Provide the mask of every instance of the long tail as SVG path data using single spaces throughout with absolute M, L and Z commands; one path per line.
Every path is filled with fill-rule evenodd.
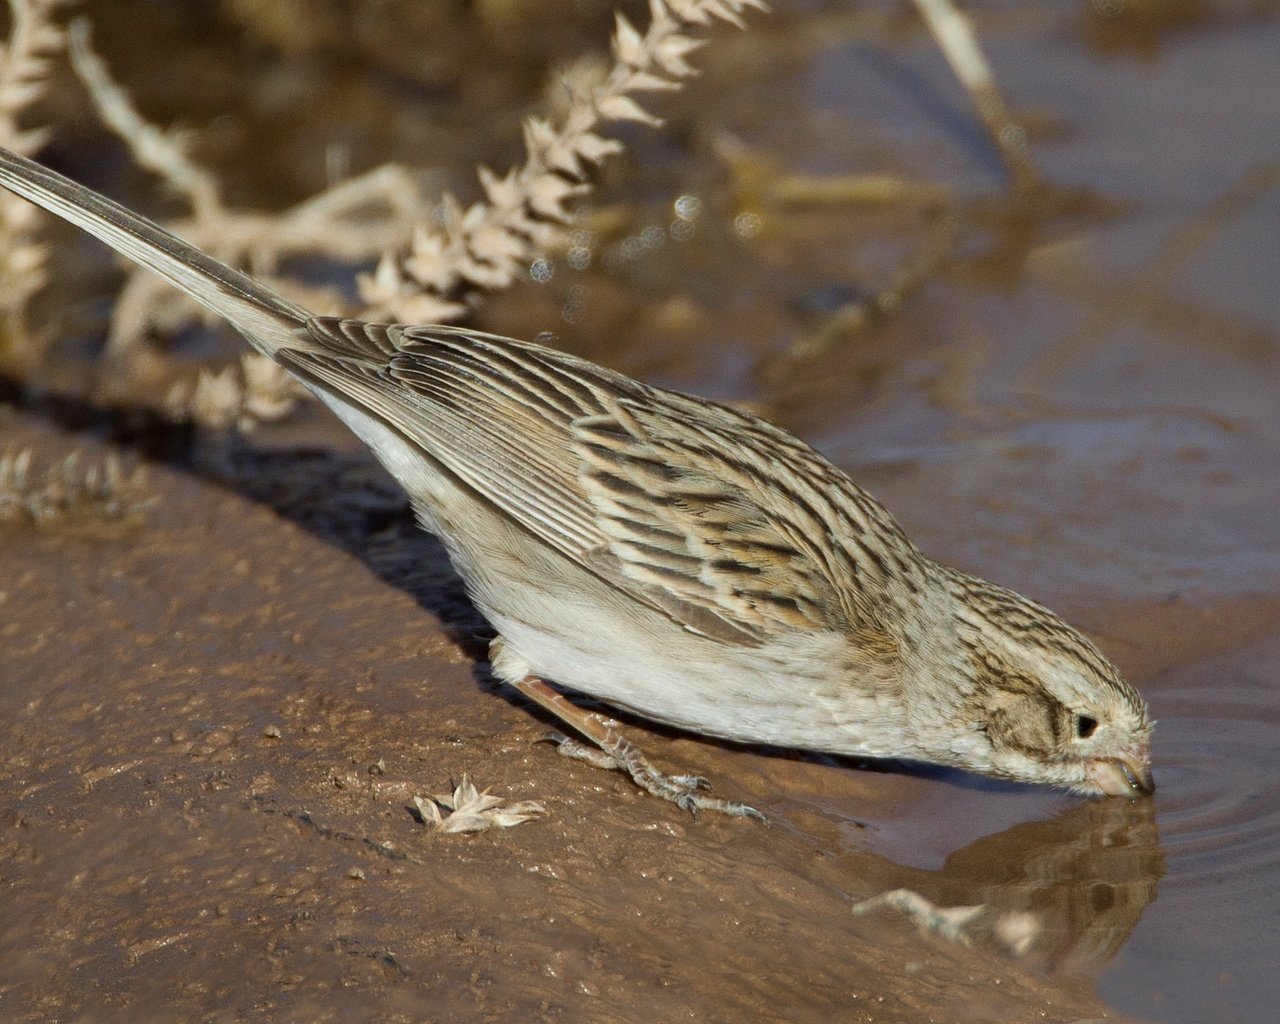
M 26 158 L 0 147 L 0 185 L 74 224 L 171 283 L 234 325 L 259 350 L 270 357 L 283 347 L 305 346 L 305 325 L 311 314 L 242 273 L 217 261 L 157 225 L 93 191 Z

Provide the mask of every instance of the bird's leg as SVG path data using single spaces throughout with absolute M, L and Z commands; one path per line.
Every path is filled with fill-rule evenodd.
M 765 820 L 760 812 L 746 805 L 711 797 L 698 791 L 709 787 L 705 779 L 693 776 L 668 776 L 654 767 L 640 749 L 617 731 L 618 722 L 598 713 L 586 711 L 574 704 L 540 678 L 529 675 L 512 683 L 520 691 L 597 745 L 598 751 L 558 734 L 548 737 L 556 742 L 561 754 L 585 761 L 596 766 L 625 772 L 643 789 L 692 813 L 702 810 L 713 810 L 728 814 Z
M 611 749 L 615 750 L 616 756 L 574 740 L 558 732 L 550 732 L 543 738 L 556 744 L 559 752 L 562 756 L 580 760 L 599 768 L 624 772 L 635 777 L 639 773 L 649 778 L 658 778 L 677 787 L 691 791 L 711 789 L 709 781 L 704 777 L 692 775 L 669 775 L 656 771 L 636 745 L 619 736 Z M 653 792 L 646 783 L 645 788 Z

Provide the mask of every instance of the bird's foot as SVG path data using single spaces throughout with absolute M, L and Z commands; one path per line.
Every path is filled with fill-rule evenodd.
M 595 767 L 607 770 L 629 772 L 626 766 L 599 748 L 582 743 L 558 732 L 548 732 L 541 739 L 557 745 L 559 753 L 563 756 L 583 761 Z M 667 776 L 668 780 L 679 787 L 692 790 L 708 790 L 712 787 L 708 779 L 701 776 L 680 774 Z
M 599 748 L 589 746 L 558 733 L 550 733 L 544 738 L 557 744 L 560 755 L 583 761 L 596 767 L 627 773 L 640 788 L 653 795 L 673 803 L 694 815 L 700 810 L 709 810 L 740 817 L 747 817 L 762 821 L 767 820 L 761 812 L 745 804 L 709 796 L 704 792 L 710 789 L 710 783 L 704 777 L 689 775 L 669 775 L 656 769 L 638 747 L 612 730 L 609 736 L 602 738 Z
M 561 756 L 582 761 L 597 768 L 614 771 L 622 770 L 620 765 L 616 760 L 599 748 L 582 743 L 559 732 L 552 731 L 544 734 L 540 740 L 555 744 Z

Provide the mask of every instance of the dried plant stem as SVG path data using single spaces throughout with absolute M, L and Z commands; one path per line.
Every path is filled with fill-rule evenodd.
M 478 290 L 502 288 L 513 282 L 524 263 L 560 238 L 570 217 L 565 202 L 587 190 L 587 169 L 622 146 L 595 133 L 604 120 L 660 123 L 631 97 L 638 92 L 678 89 L 693 70 L 685 58 L 703 43 L 684 34 L 719 20 L 739 24 L 746 8 L 763 8 L 762 0 L 650 0 L 651 21 L 643 34 L 620 14 L 613 40 L 615 61 L 603 84 L 587 89 L 565 84 L 570 100 L 558 127 L 538 117 L 525 122 L 526 162 L 501 177 L 482 167 L 479 177 L 489 200 L 464 208 L 453 196 L 444 195 L 440 229 L 416 228 L 406 249 L 407 224 L 426 224 L 428 207 L 407 170 L 388 166 L 340 185 L 278 215 L 233 211 L 223 205 L 216 178 L 189 158 L 187 135 L 149 125 L 91 47 L 87 21 L 72 24 L 69 45 L 71 61 L 105 123 L 126 141 L 139 164 L 155 172 L 190 204 L 192 216 L 168 227 L 217 258 L 268 278 L 283 255 L 292 252 L 318 253 L 348 262 L 382 254 L 377 271 L 358 280 L 367 316 L 414 322 L 452 320 L 464 315 Z M 203 374 L 194 387 L 180 384 L 169 391 L 169 411 L 213 425 L 243 424 L 289 407 L 286 389 L 263 369 L 246 362 L 241 368 Z M 131 269 L 113 312 L 107 347 L 108 365 L 126 374 L 137 365 L 147 335 L 169 333 L 201 312 L 152 275 Z M 301 295 L 298 287 L 282 284 L 280 289 L 319 311 L 341 307 L 335 296 Z M 382 216 L 369 215 L 373 205 L 382 207 Z
M 913 0 L 957 77 L 970 95 L 979 115 L 1001 158 L 1017 192 L 1027 195 L 1037 190 L 1044 180 L 1029 151 L 1024 130 L 1016 121 L 998 86 L 993 72 L 981 49 L 969 19 L 949 0 Z
M 662 122 L 636 103 L 634 93 L 679 89 L 694 70 L 685 59 L 704 42 L 686 34 L 721 20 L 741 26 L 747 8 L 765 9 L 762 0 L 650 0 L 650 23 L 643 33 L 619 13 L 613 39 L 614 63 L 603 83 L 586 91 L 567 83 L 568 106 L 558 125 L 532 117 L 525 124 L 526 162 L 501 177 L 484 167 L 479 174 L 488 199 L 465 208 L 453 197 L 446 194 L 439 228 L 419 227 L 408 251 L 384 256 L 375 273 L 361 278 L 360 287 L 370 317 L 412 321 L 460 318 L 476 292 L 507 287 L 530 259 L 563 239 L 570 216 L 566 203 L 587 191 L 587 168 L 622 150 L 621 144 L 596 133 L 604 121 L 633 121 L 657 126 Z
M 174 130 L 164 131 L 147 122 L 138 112 L 123 89 L 112 79 L 105 63 L 91 48 L 89 20 L 78 17 L 70 24 L 68 34 L 68 52 L 73 68 L 86 86 L 103 121 L 123 139 L 127 141 L 137 162 L 158 175 L 190 202 L 197 220 L 205 220 L 223 213 L 216 177 L 190 160 L 186 151 L 189 140 L 187 134 Z
M 859 174 L 824 177 L 801 174 L 785 173 L 770 182 L 761 198 L 779 207 L 806 207 L 866 205 L 938 206 L 952 197 L 944 186 L 935 183 L 915 181 L 892 174 Z
M 910 179 L 894 174 L 861 173 L 821 176 L 786 170 L 778 160 L 748 146 L 735 137 L 726 135 L 716 139 L 715 150 L 729 172 L 730 188 L 740 202 L 757 203 L 785 210 L 850 205 L 939 207 L 954 200 L 953 191 L 944 185 Z
M 388 164 L 346 181 L 283 212 L 274 214 L 230 209 L 223 205 L 216 178 L 188 157 L 186 135 L 156 128 L 144 119 L 91 46 L 88 23 L 81 19 L 71 25 L 69 48 L 72 63 L 105 123 L 126 142 L 138 163 L 154 172 L 190 203 L 193 216 L 167 225 L 178 234 L 226 263 L 250 268 L 257 276 L 270 277 L 281 259 L 292 253 L 319 253 L 342 262 L 364 260 L 405 243 L 408 224 L 424 216 L 429 206 L 415 176 L 403 167 Z M 285 417 L 305 393 L 287 373 L 264 357 L 251 354 L 218 371 L 202 371 L 194 382 L 180 381 L 170 386 L 164 402 L 167 413 L 216 429 L 250 429 L 254 423 Z M 132 266 L 113 310 L 106 348 L 108 369 L 121 376 L 135 374 L 149 335 L 173 333 L 180 325 L 206 312 L 156 276 Z M 275 281 L 277 288 L 318 312 L 342 310 L 343 300 L 338 294 L 303 288 L 292 281 Z
M 45 129 L 24 130 L 20 124 L 27 110 L 45 94 L 50 57 L 64 47 L 64 32 L 52 19 L 69 0 L 9 0 L 11 27 L 8 43 L 0 47 L 0 145 L 25 155 L 33 155 L 48 137 Z M 47 249 L 33 240 L 44 215 L 37 208 L 6 191 L 0 198 L 0 349 L 9 360 L 28 366 L 38 357 L 38 348 L 31 337 L 25 315 L 29 300 L 44 284 Z
M 91 49 L 88 24 L 78 19 L 71 27 L 69 51 L 73 65 L 105 123 L 124 139 L 139 164 L 153 171 L 191 203 L 192 217 L 166 225 L 179 235 L 219 259 L 269 277 L 282 257 L 294 253 L 317 253 L 343 261 L 366 259 L 403 243 L 408 233 L 406 224 L 424 215 L 430 206 L 419 190 L 416 177 L 404 168 L 389 164 L 344 182 L 279 214 L 236 210 L 223 206 L 215 178 L 187 156 L 187 136 L 154 128 L 140 115 L 123 89 L 112 78 L 106 64 Z M 130 273 L 114 310 L 106 353 L 114 361 L 127 363 L 129 355 L 158 323 L 170 328 L 200 313 L 197 307 L 153 275 L 134 268 Z M 337 296 L 312 294 L 304 296 L 321 311 L 340 307 Z M 281 290 L 301 299 L 299 287 L 279 282 Z

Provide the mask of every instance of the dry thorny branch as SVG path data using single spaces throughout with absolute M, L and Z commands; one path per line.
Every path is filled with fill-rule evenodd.
M 650 0 L 648 25 L 641 29 L 619 13 L 613 38 L 613 64 L 596 82 L 569 76 L 562 84 L 567 98 L 555 119 L 532 117 L 525 122 L 525 162 L 501 175 L 483 166 L 478 173 L 487 199 L 465 207 L 449 193 L 436 203 L 421 193 L 414 173 L 390 164 L 343 182 L 280 214 L 229 209 L 223 202 L 218 180 L 189 157 L 187 136 L 147 123 L 90 45 L 88 22 L 80 18 L 64 33 L 50 17 L 66 0 L 9 0 L 14 14 L 13 34 L 0 75 L 0 143 L 30 153 L 39 147 L 44 134 L 18 131 L 16 118 L 42 90 L 49 56 L 64 44 L 103 121 L 127 142 L 135 159 L 186 200 L 191 215 L 168 226 L 217 258 L 271 280 L 282 259 L 302 252 L 350 263 L 379 257 L 375 271 L 357 278 L 365 317 L 413 322 L 450 321 L 464 316 L 484 292 L 508 287 L 532 259 L 564 244 L 571 222 L 570 201 L 588 191 L 590 170 L 623 146 L 600 133 L 603 122 L 662 123 L 636 100 L 637 94 L 678 89 L 695 72 L 689 58 L 705 41 L 696 34 L 719 20 L 741 26 L 747 9 L 766 9 L 763 0 Z M 233 366 L 170 386 L 165 402 L 170 412 L 219 429 L 285 416 L 302 392 L 273 364 L 253 354 Z M 968 23 L 949 0 L 915 0 L 983 117 L 1019 188 L 1030 188 L 1038 178 Z M 192 302 L 146 272 L 131 267 L 112 315 L 107 347 L 109 370 L 121 376 L 143 376 L 147 337 L 171 335 L 199 312 Z M 21 340 L 12 325 L 42 281 L 43 250 L 29 240 L 37 215 L 30 206 L 6 194 L 0 198 L 0 284 L 0 309 L 10 323 L 9 338 Z M 344 312 L 342 296 L 279 280 L 274 285 L 315 312 Z
M 216 180 L 187 156 L 185 137 L 147 124 L 89 44 L 87 22 L 74 22 L 70 36 L 70 57 L 105 123 L 128 143 L 137 162 L 155 172 L 190 203 L 191 218 L 168 226 L 217 258 L 268 277 L 284 255 L 307 251 L 350 262 L 381 255 L 376 271 L 358 280 L 366 318 L 438 323 L 463 317 L 481 291 L 507 288 L 532 258 L 563 239 L 571 217 L 566 202 L 588 190 L 589 168 L 623 147 L 596 132 L 603 120 L 661 123 L 638 104 L 631 94 L 677 88 L 694 71 L 687 58 L 702 43 L 686 33 L 721 20 L 739 24 L 747 8 L 763 8 L 762 0 L 651 0 L 651 21 L 643 33 L 619 14 L 614 39 L 615 64 L 603 83 L 587 90 L 570 86 L 570 99 L 558 125 L 537 117 L 525 122 L 526 162 L 501 176 L 483 167 L 479 174 L 488 199 L 465 208 L 447 193 L 437 206 L 419 194 L 410 171 L 390 165 L 343 183 L 277 216 L 231 210 L 223 205 Z M 273 365 L 251 355 L 240 365 L 171 389 L 168 404 L 207 425 L 221 427 L 286 414 L 296 393 Z M 116 366 L 128 367 L 144 339 L 161 325 L 170 332 L 196 309 L 146 271 L 131 270 L 113 315 L 107 351 Z M 340 297 L 302 293 L 293 282 L 276 282 L 278 287 L 317 312 L 341 311 Z M 431 226 L 430 210 L 439 209 L 437 226 Z M 356 216 L 362 217 L 357 231 L 348 229 Z
M 688 35 L 690 29 L 707 26 L 717 19 L 740 25 L 745 8 L 765 9 L 762 0 L 651 0 L 651 21 L 643 33 L 619 13 L 613 43 L 615 62 L 604 82 L 588 91 L 566 83 L 570 99 L 559 126 L 538 117 L 527 119 L 525 131 L 526 162 L 501 177 L 485 167 L 479 172 L 488 200 L 463 209 L 453 197 L 445 196 L 441 226 L 437 230 L 418 229 L 407 253 L 384 256 L 375 273 L 360 280 L 361 294 L 372 316 L 416 321 L 458 317 L 467 310 L 466 300 L 475 289 L 506 288 L 529 258 L 559 242 L 570 219 L 566 201 L 585 192 L 588 168 L 622 149 L 621 144 L 596 133 L 602 121 L 635 121 L 657 126 L 661 123 L 632 97 L 636 93 L 677 89 L 694 71 L 687 58 L 702 42 Z

